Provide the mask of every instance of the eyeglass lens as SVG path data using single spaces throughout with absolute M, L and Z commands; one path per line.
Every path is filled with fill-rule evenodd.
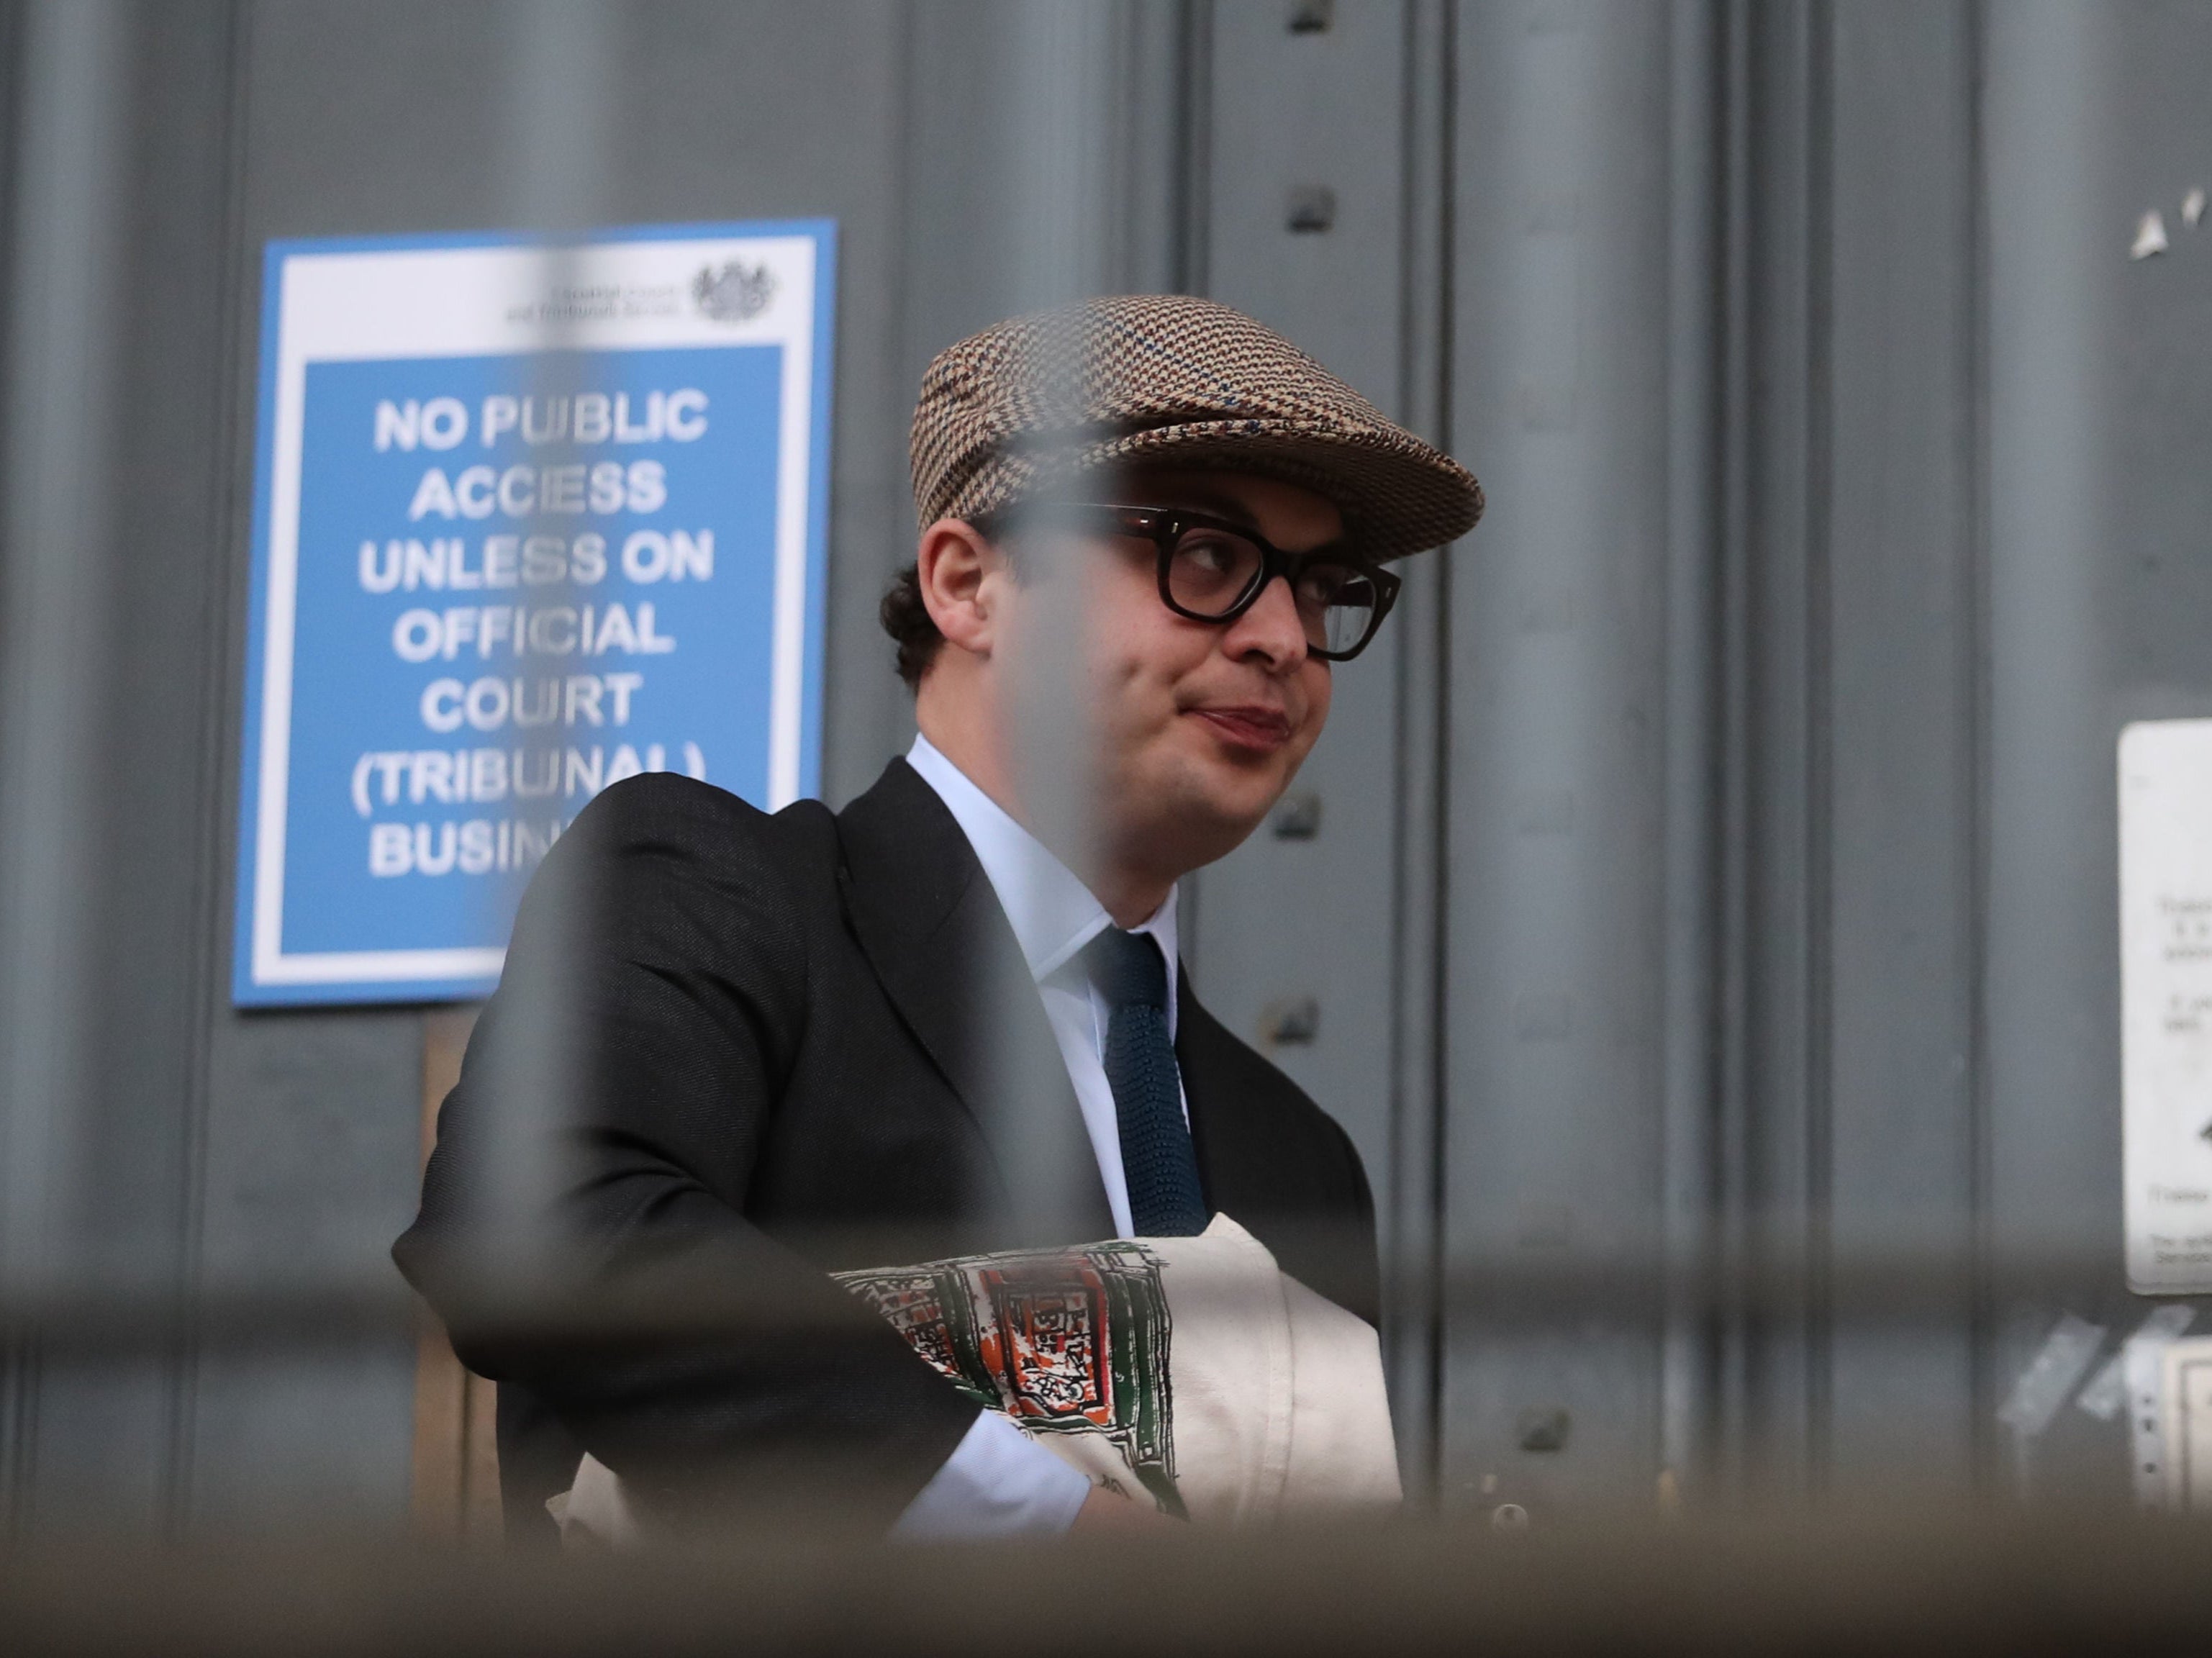
M 1260 546 L 1234 532 L 1211 527 L 1191 527 L 1181 531 L 1169 561 L 1169 591 L 1177 606 L 1197 616 L 1220 617 L 1233 612 L 1262 577 L 1266 562 Z M 1291 583 L 1309 644 L 1332 652 L 1355 648 L 1370 631 L 1380 598 L 1374 581 L 1353 565 L 1317 560 L 1299 566 Z

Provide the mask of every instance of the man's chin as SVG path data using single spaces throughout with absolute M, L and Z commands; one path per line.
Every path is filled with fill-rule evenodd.
M 1146 799 L 1149 809 L 1140 814 L 1150 822 L 1139 835 L 1153 844 L 1175 843 L 1187 847 L 1191 868 L 1202 866 L 1237 849 L 1264 820 L 1288 784 L 1281 767 L 1230 768 L 1217 762 L 1178 768 L 1176 774 L 1157 787 L 1132 792 L 1113 805 L 1123 813 L 1139 799 Z

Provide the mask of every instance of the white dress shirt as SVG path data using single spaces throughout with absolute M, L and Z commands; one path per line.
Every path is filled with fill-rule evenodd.
M 961 827 L 1004 910 L 1036 986 L 1081 1111 L 1117 1235 L 1129 1236 L 1133 1224 L 1120 1147 L 1118 1117 L 1102 1058 L 1109 1011 L 1082 967 L 1079 952 L 1112 922 L 1103 907 L 1075 875 L 927 740 L 918 735 L 907 759 L 944 802 Z M 1091 1490 L 1088 1479 L 994 1411 L 983 1411 L 952 1455 L 908 1507 L 895 1530 L 902 1536 L 972 1537 L 1065 1530 Z M 1177 974 L 1176 891 L 1173 888 L 1155 914 L 1133 931 L 1153 936 L 1166 962 L 1168 1033 L 1176 1035 Z

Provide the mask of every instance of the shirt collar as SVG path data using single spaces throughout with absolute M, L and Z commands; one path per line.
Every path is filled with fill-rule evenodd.
M 920 734 L 906 756 L 910 765 L 934 790 L 963 829 L 1004 910 L 1035 981 L 1041 983 L 1067 964 L 1085 945 L 1112 923 L 1100 902 L 1067 867 Z M 1167 963 L 1170 1018 L 1177 1002 L 1177 889 L 1172 887 L 1157 912 L 1132 931 L 1153 936 Z

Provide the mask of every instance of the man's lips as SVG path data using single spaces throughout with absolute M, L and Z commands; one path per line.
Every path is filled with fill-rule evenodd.
M 1261 705 L 1203 706 L 1188 711 L 1211 725 L 1217 733 L 1234 746 L 1255 751 L 1270 751 L 1287 743 L 1291 736 L 1291 722 L 1281 710 Z

